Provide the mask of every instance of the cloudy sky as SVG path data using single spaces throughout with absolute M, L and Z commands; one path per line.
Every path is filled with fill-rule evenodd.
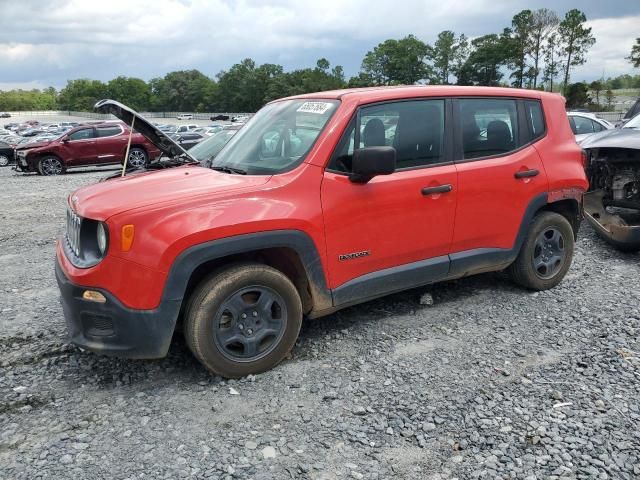
M 561 15 L 576 6 L 585 12 L 598 43 L 590 51 L 587 63 L 573 72 L 573 80 L 587 80 L 633 72 L 630 63 L 624 59 L 640 32 L 640 1 L 636 0 L 506 0 L 330 0 L 314 1 L 292 0 L 0 0 L 0 89 L 21 88 L 63 87 L 68 79 L 91 78 L 106 81 L 119 75 L 134 76 L 147 80 L 174 70 L 197 68 L 211 77 L 244 58 L 251 57 L 259 63 L 278 63 L 289 69 L 312 66 L 318 58 L 325 57 L 334 65 L 342 65 L 348 76 L 355 74 L 365 53 L 383 40 L 413 34 L 424 41 L 432 42 L 440 31 L 447 29 L 472 37 L 500 31 L 509 24 L 513 15 L 524 8 L 551 8 Z

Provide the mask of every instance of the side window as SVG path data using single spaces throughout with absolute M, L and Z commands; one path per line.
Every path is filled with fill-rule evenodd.
M 488 156 L 505 154 L 518 148 L 518 130 L 516 100 L 492 98 L 490 99 L 463 99 L 459 100 L 460 109 L 459 109 L 462 128 L 464 160 Z
M 599 123 L 595 121 L 593 121 L 593 124 L 594 132 L 599 132 L 604 130 L 605 128 Z
M 96 129 L 98 138 L 101 138 L 115 136 L 119 135 L 122 131 L 120 127 L 116 126 L 112 126 L 108 127 L 99 127 Z
M 69 139 L 73 141 L 74 140 L 78 140 L 89 139 L 94 138 L 93 128 L 85 128 L 87 129 L 82 129 L 75 132 L 69 135 Z
M 572 131 L 575 134 L 573 135 L 577 134 L 577 130 L 576 125 L 574 121 L 574 117 L 572 116 L 568 116 L 569 123 Z
M 353 121 L 345 131 L 328 169 L 347 172 L 351 172 L 351 160 L 354 149 L 378 146 L 390 146 L 396 148 L 397 169 L 421 167 L 443 162 L 444 157 L 444 99 L 389 103 L 364 107 L 360 111 L 359 122 Z
M 573 118 L 576 128 L 574 134 L 588 134 L 594 132 L 594 122 L 590 119 L 583 117 L 578 116 L 574 116 Z
M 545 132 L 545 126 L 543 113 L 541 105 L 539 101 L 526 100 L 524 101 L 525 109 L 525 113 L 529 127 L 530 134 L 529 141 L 532 141 L 543 136 Z

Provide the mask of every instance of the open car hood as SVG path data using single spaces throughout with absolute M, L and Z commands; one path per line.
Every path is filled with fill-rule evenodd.
M 640 149 L 640 130 L 629 128 L 617 128 L 615 129 L 607 130 L 590 135 L 579 143 L 583 149 L 602 148 L 619 148 Z
M 145 118 L 133 110 L 117 101 L 108 99 L 104 99 L 97 102 L 94 107 L 97 112 L 111 114 L 115 116 L 130 127 L 135 117 L 134 129 L 145 137 L 165 155 L 171 158 L 182 156 L 187 159 L 193 162 L 199 162 L 179 145 Z

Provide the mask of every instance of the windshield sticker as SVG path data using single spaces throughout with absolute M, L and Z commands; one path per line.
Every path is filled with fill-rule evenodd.
M 333 103 L 323 102 L 309 101 L 301 105 L 297 110 L 297 112 L 304 113 L 324 114 L 332 107 Z

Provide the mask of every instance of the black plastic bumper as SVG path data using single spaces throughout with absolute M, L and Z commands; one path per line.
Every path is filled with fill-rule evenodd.
M 126 307 L 108 292 L 97 288 L 78 286 L 69 281 L 56 259 L 56 276 L 61 294 L 61 301 L 71 342 L 84 349 L 101 354 L 130 358 L 147 359 L 164 357 L 169 349 L 180 307 L 180 301 L 163 302 L 156 310 L 137 310 Z M 83 292 L 88 289 L 98 291 L 106 297 L 106 303 L 89 302 L 82 298 Z

